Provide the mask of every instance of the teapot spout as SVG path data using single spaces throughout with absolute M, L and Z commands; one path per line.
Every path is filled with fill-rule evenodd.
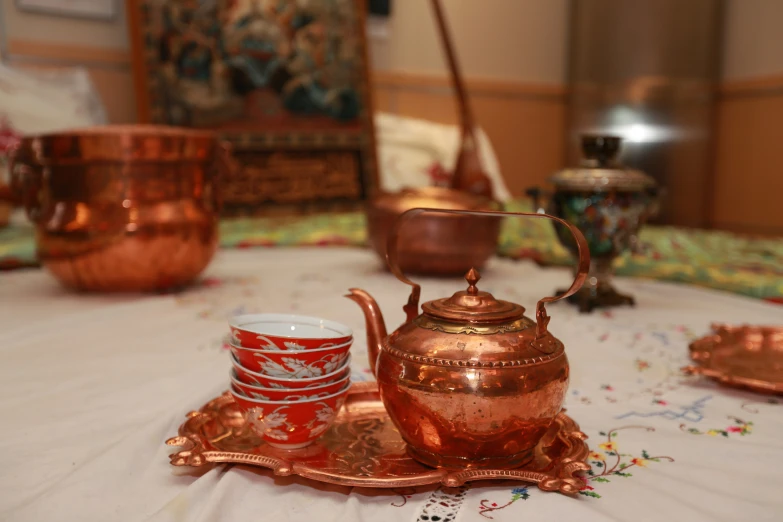
M 365 291 L 360 289 L 352 288 L 345 297 L 352 300 L 358 304 L 364 313 L 366 323 L 368 355 L 371 372 L 377 377 L 376 368 L 377 359 L 381 351 L 382 343 L 387 335 L 385 323 L 379 307 L 376 301 Z

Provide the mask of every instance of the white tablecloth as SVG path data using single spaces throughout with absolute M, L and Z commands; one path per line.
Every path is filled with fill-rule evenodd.
M 776 399 L 721 388 L 699 378 L 680 377 L 678 369 L 687 362 L 687 341 L 707 332 L 711 321 L 783 323 L 783 308 L 712 291 L 639 280 L 618 280 L 618 286 L 637 296 L 638 307 L 582 316 L 565 303 L 550 307 L 550 329 L 565 342 L 573 371 L 567 409 L 590 438 L 594 474 L 585 493 L 573 499 L 516 483 L 449 490 L 432 488 L 391 492 L 323 485 L 295 477 L 275 478 L 270 471 L 238 466 L 220 466 L 198 471 L 170 466 L 164 441 L 175 434 L 187 411 L 197 408 L 227 387 L 228 356 L 221 346 L 228 316 L 242 312 L 292 312 L 317 315 L 347 323 L 355 329 L 354 379 L 368 379 L 363 317 L 357 306 L 341 296 L 349 286 L 361 286 L 376 296 L 392 329 L 400 322 L 408 287 L 382 271 L 370 251 L 334 249 L 220 251 L 201 286 L 175 296 L 80 296 L 64 292 L 44 271 L 0 272 L 0 467 L 0 519 L 18 521 L 216 521 L 220 520 L 331 521 L 377 520 L 470 521 L 494 520 L 783 521 L 783 408 Z M 493 260 L 479 286 L 501 298 L 519 302 L 531 309 L 538 298 L 569 282 L 567 270 L 544 270 L 528 263 Z M 449 295 L 466 284 L 453 281 L 424 281 L 423 299 Z

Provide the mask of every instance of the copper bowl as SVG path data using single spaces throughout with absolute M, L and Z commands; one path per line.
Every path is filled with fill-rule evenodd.
M 146 291 L 180 287 L 192 282 L 206 267 L 217 249 L 220 202 L 217 182 L 218 174 L 229 167 L 229 148 L 209 132 L 158 126 L 135 125 L 98 127 L 24 138 L 11 157 L 11 179 L 26 208 L 28 216 L 36 225 L 36 241 L 39 261 L 65 286 L 73 289 L 95 291 Z
M 501 218 L 438 214 L 424 214 L 415 218 L 410 227 L 400 233 L 398 247 L 400 268 L 407 273 L 435 276 L 462 276 L 471 268 L 481 269 L 496 251 L 500 230 Z M 387 237 L 398 216 L 407 210 L 418 207 L 460 210 L 499 210 L 501 205 L 491 199 L 447 188 L 427 187 L 426 188 L 406 189 L 396 194 L 383 194 L 371 200 L 367 209 L 368 236 L 370 245 L 383 261 L 385 267 Z

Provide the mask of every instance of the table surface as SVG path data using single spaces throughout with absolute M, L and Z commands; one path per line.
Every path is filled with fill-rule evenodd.
M 342 297 L 348 287 L 364 287 L 378 299 L 390 328 L 400 323 L 408 287 L 383 271 L 371 251 L 351 248 L 283 248 L 274 250 L 221 250 L 198 286 L 178 294 L 137 296 L 91 296 L 66 293 L 42 270 L 23 270 L 0 273 L 0 416 L 5 427 L 0 450 L 0 519 L 18 521 L 73 520 L 88 521 L 345 520 L 493 520 L 783 521 L 783 437 L 783 407 L 777 399 L 726 389 L 700 378 L 682 376 L 678 368 L 688 363 L 687 342 L 708 332 L 710 322 L 782 323 L 783 308 L 762 301 L 684 285 L 619 278 L 618 287 L 637 296 L 638 307 L 582 316 L 567 303 L 550 306 L 550 330 L 564 342 L 573 372 L 565 407 L 589 437 L 593 474 L 582 494 L 573 499 L 514 482 L 479 484 L 453 490 L 428 487 L 411 490 L 382 491 L 317 484 L 297 477 L 274 477 L 270 471 L 239 466 L 220 466 L 199 470 L 171 467 L 165 440 L 174 435 L 187 414 L 227 388 L 230 363 L 222 342 L 230 315 L 254 312 L 288 312 L 316 315 L 343 322 L 355 329 L 353 380 L 368 380 L 364 322 L 359 307 Z M 532 310 L 535 301 L 570 280 L 567 268 L 540 268 L 529 261 L 492 260 L 478 286 Z M 465 285 L 458 280 L 423 280 L 423 299 L 448 295 Z

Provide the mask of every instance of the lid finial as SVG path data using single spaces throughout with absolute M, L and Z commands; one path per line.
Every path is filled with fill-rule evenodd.
M 481 275 L 475 268 L 471 268 L 466 275 L 465 278 L 469 285 L 467 292 L 470 295 L 478 295 L 478 290 L 476 286 L 477 282 L 481 279 Z

